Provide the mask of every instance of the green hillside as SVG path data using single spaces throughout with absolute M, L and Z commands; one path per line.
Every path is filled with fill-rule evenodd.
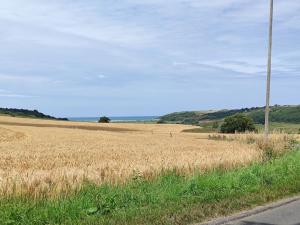
M 276 106 L 271 108 L 270 119 L 271 122 L 275 122 L 294 123 L 300 123 L 300 105 L 296 106 Z M 259 110 L 251 111 L 248 114 L 248 115 L 253 118 L 254 121 L 259 124 L 263 124 L 264 122 L 264 109 L 257 109 Z
M 197 111 L 187 112 L 182 112 L 172 113 L 161 117 L 159 123 L 174 123 L 187 124 L 191 124 L 195 125 L 200 123 L 214 121 L 221 121 L 226 117 L 231 116 L 237 113 L 244 113 L 248 115 L 253 119 L 255 123 L 260 124 L 264 124 L 264 107 L 255 107 L 251 108 L 246 108 L 229 110 L 225 110 L 202 112 Z M 300 123 L 300 105 L 294 106 L 282 106 L 276 105 L 271 107 L 270 118 L 270 122 L 287 123 Z
M 42 119 L 61 120 L 69 120 L 66 118 L 57 118 L 47 115 L 44 114 L 36 110 L 19 109 L 9 108 L 0 108 L 0 115 L 10 116 L 15 117 L 35 118 Z
M 204 114 L 205 116 L 205 113 L 201 112 L 192 111 L 190 112 L 177 112 L 173 113 L 160 117 L 159 123 L 171 123 L 188 124 L 193 124 L 201 119 Z

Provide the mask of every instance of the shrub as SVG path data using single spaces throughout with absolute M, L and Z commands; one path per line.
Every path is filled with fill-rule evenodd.
M 225 118 L 224 122 L 220 128 L 222 133 L 234 133 L 236 132 L 243 133 L 247 131 L 255 131 L 255 128 L 253 120 L 248 116 L 244 114 L 238 114 L 228 117 Z
M 224 135 L 218 135 L 212 134 L 214 135 L 209 135 L 208 138 L 210 140 L 218 140 L 216 141 L 220 140 L 224 140 L 222 141 L 226 140 L 230 140 Z
M 157 121 L 157 124 L 164 124 L 166 122 L 164 121 L 160 119 L 160 120 Z
M 99 117 L 101 118 L 97 121 L 100 123 L 110 123 L 111 119 L 105 116 L 103 117 Z

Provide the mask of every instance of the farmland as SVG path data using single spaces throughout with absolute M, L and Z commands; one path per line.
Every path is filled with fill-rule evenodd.
M 299 180 L 299 151 L 290 151 L 299 136 L 277 133 L 271 134 L 270 143 L 271 154 L 263 152 L 263 140 L 261 134 L 239 134 L 225 135 L 210 133 L 191 133 L 182 131 L 197 128 L 192 125 L 119 123 L 105 124 L 29 119 L 0 116 L 0 224 L 62 224 L 66 225 L 103 224 L 188 224 L 201 221 L 216 215 L 223 215 L 299 192 L 300 183 L 295 181 Z
M 207 139 L 207 134 L 190 134 L 180 132 L 184 129 L 194 127 L 182 125 L 140 124 L 101 124 L 51 121 L 0 117 L 1 136 L 0 157 L 0 195 L 30 194 L 34 196 L 45 195 L 54 195 L 78 189 L 85 180 L 96 184 L 124 182 L 133 176 L 142 176 L 150 179 L 163 170 L 175 169 L 184 173 L 192 174 L 195 169 L 199 169 L 203 171 L 218 167 L 231 168 L 241 165 L 246 165 L 260 157 L 260 153 L 255 146 L 236 141 L 229 142 L 219 142 Z

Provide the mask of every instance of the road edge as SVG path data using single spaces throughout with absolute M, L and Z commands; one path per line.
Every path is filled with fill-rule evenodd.
M 196 225 L 222 225 L 229 222 L 233 222 L 237 220 L 238 220 L 251 216 L 277 208 L 300 200 L 300 196 L 298 195 L 299 196 L 292 197 L 275 202 L 267 205 L 259 206 L 255 208 L 250 210 L 246 210 L 239 213 L 235 214 L 231 216 L 226 217 L 216 218 L 207 222 L 193 224 Z

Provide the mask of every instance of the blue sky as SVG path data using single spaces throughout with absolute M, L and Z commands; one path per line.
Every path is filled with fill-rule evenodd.
M 144 115 L 159 115 L 173 111 L 235 108 L 264 105 L 268 25 L 268 0 L 95 0 L 12 0 L 8 1 L 0 0 L 0 107 L 10 107 L 36 109 L 55 116 Z M 275 6 L 272 96 L 272 104 L 299 104 L 300 88 L 300 0 L 275 0 Z

